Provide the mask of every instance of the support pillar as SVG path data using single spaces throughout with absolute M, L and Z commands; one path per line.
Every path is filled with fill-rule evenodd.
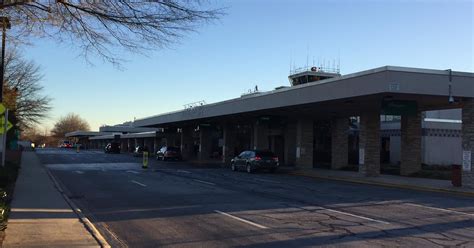
M 127 144 L 126 139 L 121 139 L 120 145 L 121 151 L 121 153 L 126 153 L 127 151 Z
M 222 150 L 223 148 L 222 155 L 223 163 L 227 164 L 231 163 L 229 162 L 238 154 L 235 154 L 236 136 L 236 131 L 237 131 L 235 126 L 228 124 L 230 125 L 225 125 L 223 129 L 223 145 Z
M 199 139 L 200 137 L 199 154 L 199 158 L 197 158 L 201 161 L 204 161 L 209 159 L 211 154 L 211 149 L 212 143 L 211 145 L 212 137 L 211 130 L 208 128 L 201 127 L 200 130 Z
M 360 119 L 359 146 L 359 171 L 362 175 L 369 176 L 376 176 L 380 175 L 380 148 L 381 144 L 380 135 L 380 114 L 377 110 L 372 112 L 361 114 Z
M 286 166 L 293 166 L 295 165 L 296 157 L 296 124 L 297 123 L 293 122 L 292 123 L 288 123 L 285 130 L 284 139 L 285 152 L 284 156 L 285 160 L 284 162 Z
M 192 159 L 193 155 L 194 142 L 193 133 L 194 131 L 192 127 L 183 127 L 181 130 L 181 148 L 180 146 L 181 151 L 181 155 L 183 160 L 188 160 Z
M 348 141 L 349 139 L 348 134 L 349 124 L 349 120 L 346 116 L 341 118 L 334 118 L 331 123 L 331 169 L 338 170 L 348 165 L 348 155 L 349 151 L 348 146 L 349 146 Z
M 300 168 L 313 168 L 313 155 L 314 133 L 314 126 L 312 120 L 298 120 L 296 126 L 296 156 L 295 165 Z
M 269 149 L 268 132 L 268 128 L 266 124 L 260 123 L 258 121 L 254 124 L 253 129 L 253 149 L 256 150 L 267 150 Z
M 462 186 L 469 188 L 474 188 L 474 173 L 473 169 L 474 165 L 474 107 L 474 98 L 470 98 L 464 101 L 462 111 L 462 143 L 463 157 Z
M 153 149 L 153 154 L 156 154 L 159 148 L 160 150 L 161 146 L 160 148 L 161 143 L 160 138 L 156 137 L 154 138 Z
M 415 116 L 409 116 L 403 115 L 401 121 L 401 155 L 400 174 L 405 176 L 410 175 L 417 172 L 421 170 L 422 156 L 421 152 L 422 134 L 422 129 L 421 112 L 418 111 Z

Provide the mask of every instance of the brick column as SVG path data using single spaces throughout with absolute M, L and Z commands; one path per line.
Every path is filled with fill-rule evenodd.
M 199 136 L 200 140 L 199 151 L 199 158 L 197 158 L 201 161 L 207 160 L 210 158 L 211 152 L 211 138 L 212 136 L 210 128 L 200 127 L 200 132 Z
M 415 116 L 402 116 L 401 123 L 401 154 L 400 175 L 410 175 L 417 172 L 421 170 L 421 165 L 422 161 L 421 156 L 422 130 L 421 112 L 418 111 Z
M 192 127 L 183 127 L 181 130 L 181 147 L 180 147 L 183 160 L 188 160 L 192 158 L 193 152 L 194 139 L 193 138 L 193 131 L 194 131 Z
M 360 115 L 360 121 L 359 144 L 359 171 L 362 175 L 369 176 L 378 176 L 380 173 L 380 148 L 381 144 L 380 135 L 380 116 L 379 112 L 373 112 L 365 113 Z
M 260 123 L 258 121 L 254 124 L 253 131 L 253 149 L 260 150 L 268 150 L 269 148 L 268 135 L 268 130 L 267 125 Z
M 127 151 L 127 146 L 126 146 L 127 144 L 126 139 L 121 139 L 120 145 L 121 147 L 121 153 L 126 153 Z
M 314 133 L 313 120 L 298 120 L 296 126 L 296 159 L 295 163 L 296 167 L 303 168 L 313 168 L 313 151 Z
M 334 118 L 331 123 L 331 169 L 335 170 L 340 169 L 348 165 L 348 139 L 349 119 L 345 117 L 341 118 Z
M 463 187 L 474 188 L 474 169 L 473 171 L 474 165 L 474 98 L 470 98 L 464 101 L 462 111 L 462 142 L 463 158 L 466 153 L 470 153 L 471 160 L 470 165 L 463 162 L 462 180 Z
M 285 165 L 290 166 L 295 164 L 296 154 L 296 123 L 292 122 L 294 123 L 288 123 L 285 130 L 284 137 L 285 155 L 284 153 L 285 162 L 284 160 Z
M 224 126 L 223 131 L 223 145 L 222 150 L 223 148 L 222 154 L 223 154 L 222 158 L 223 160 L 222 162 L 226 164 L 230 163 L 230 161 L 233 157 L 237 155 L 238 154 L 234 154 L 235 147 L 236 143 L 236 127 L 232 125 L 229 124 Z

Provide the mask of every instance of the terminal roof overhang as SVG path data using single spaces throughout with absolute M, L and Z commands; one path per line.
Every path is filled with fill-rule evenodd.
M 65 137 L 90 137 L 103 135 L 108 134 L 104 132 L 88 131 L 83 131 L 80 130 L 71 132 L 65 134 Z
M 161 127 L 186 125 L 190 123 L 217 120 L 222 121 L 263 115 L 296 116 L 339 116 L 355 115 L 367 110 L 380 108 L 381 100 L 387 97 L 398 100 L 417 100 L 419 108 L 424 111 L 428 110 L 452 108 L 460 108 L 459 104 L 448 104 L 449 88 L 449 72 L 445 70 L 420 69 L 403 67 L 386 66 L 378 68 L 320 81 L 286 88 L 262 93 L 257 95 L 238 98 L 197 107 L 193 109 L 172 112 L 136 120 L 133 125 L 145 127 Z M 474 98 L 474 73 L 452 71 L 452 87 L 451 94 L 457 101 L 467 97 Z

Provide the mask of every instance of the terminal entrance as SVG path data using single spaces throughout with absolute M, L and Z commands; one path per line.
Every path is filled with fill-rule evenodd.
M 313 152 L 313 168 L 330 168 L 331 164 L 331 126 L 330 121 L 326 120 L 320 120 L 314 122 L 314 129 Z

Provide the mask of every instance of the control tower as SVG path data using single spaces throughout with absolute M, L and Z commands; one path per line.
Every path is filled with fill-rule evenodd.
M 326 68 L 313 66 L 309 67 L 298 68 L 290 71 L 290 76 L 288 78 L 292 86 L 318 81 L 331 78 L 340 77 L 339 69 L 331 68 Z

